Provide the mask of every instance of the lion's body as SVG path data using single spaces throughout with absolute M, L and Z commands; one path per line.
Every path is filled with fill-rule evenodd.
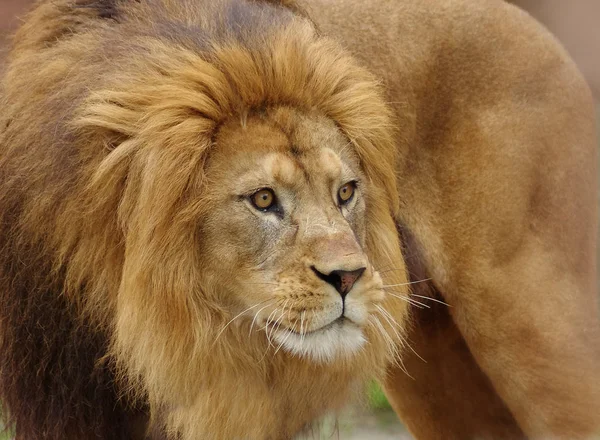
M 260 154 L 262 147 L 237 138 L 228 121 L 240 117 L 257 139 L 278 139 L 269 123 L 281 128 L 288 140 L 300 133 L 307 142 L 326 143 L 335 137 L 326 115 L 352 144 L 372 190 L 367 203 L 366 240 L 369 257 L 389 286 L 406 282 L 400 240 L 411 278 L 433 280 L 415 285 L 415 293 L 439 295 L 453 307 L 416 310 L 408 338 L 427 364 L 405 349 L 402 357 L 414 380 L 392 367 L 386 385 L 394 406 L 418 438 L 586 437 L 600 430 L 599 337 L 595 280 L 596 181 L 593 106 L 587 87 L 560 46 L 524 13 L 500 1 L 346 1 L 308 0 L 299 3 L 323 33 L 338 40 L 383 83 L 393 115 L 388 113 L 373 79 L 336 45 L 315 35 L 301 12 L 259 2 L 164 0 L 142 3 L 125 0 L 41 1 L 17 35 L 1 89 L 0 140 L 0 398 L 6 403 L 20 439 L 131 439 L 150 413 L 159 439 L 163 426 L 187 439 L 288 438 L 325 411 L 339 408 L 356 385 L 370 375 L 379 376 L 393 353 L 386 341 L 367 333 L 370 344 L 349 362 L 314 363 L 270 350 L 266 338 L 247 339 L 249 323 L 228 325 L 238 310 L 226 301 L 216 300 L 198 268 L 223 280 L 252 261 L 232 258 L 241 236 L 228 216 L 205 212 L 219 195 L 198 190 L 227 172 L 200 173 L 206 167 L 220 170 L 239 150 Z M 389 299 L 385 309 L 404 327 L 405 307 Z M 239 239 L 215 252 L 222 231 Z M 236 146 L 228 153 L 204 154 L 219 143 Z M 217 264 L 193 246 L 220 256 Z M 268 122 L 252 116 L 256 108 Z
M 398 143 L 405 161 L 398 169 L 401 224 L 411 248 L 406 258 L 416 277 L 433 278 L 434 286 L 416 285 L 426 294 L 432 288 L 452 306 L 451 310 L 417 310 L 412 338 L 426 365 L 409 352 L 406 366 L 415 381 L 396 371 L 388 382 L 389 395 L 417 438 L 517 438 L 526 435 L 537 438 L 578 438 L 600 433 L 599 338 L 595 257 L 596 241 L 596 148 L 593 100 L 579 73 L 557 41 L 522 11 L 500 1 L 381 2 L 379 8 L 358 1 L 336 7 L 325 1 L 313 1 L 321 25 L 323 32 L 336 35 L 384 81 L 401 128 Z

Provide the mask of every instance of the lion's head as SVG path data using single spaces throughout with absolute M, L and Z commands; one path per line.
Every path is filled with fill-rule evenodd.
M 119 3 L 118 26 L 90 24 L 52 50 L 54 58 L 67 60 L 50 70 L 58 85 L 53 96 L 60 96 L 63 77 L 72 81 L 66 126 L 79 164 L 71 190 L 62 200 L 48 240 L 58 249 L 57 274 L 64 268 L 67 289 L 86 315 L 111 334 L 111 356 L 137 392 L 168 417 L 169 424 L 192 439 L 216 431 L 223 438 L 263 438 L 266 427 L 279 425 L 278 415 L 292 404 L 300 409 L 277 432 L 290 434 L 325 409 L 340 406 L 353 382 L 381 373 L 400 345 L 407 305 L 384 290 L 407 282 L 394 220 L 397 207 L 393 122 L 377 81 L 337 44 L 319 35 L 310 22 L 282 7 L 252 2 L 161 2 Z M 86 74 L 66 75 L 75 60 Z M 229 402 L 231 393 L 248 396 L 240 402 Z M 8 71 L 9 82 L 20 83 L 19 74 Z M 245 423 L 226 422 L 235 412 Z M 84 6 L 72 14 L 90 13 Z M 48 2 L 39 11 L 56 7 Z M 256 411 L 264 411 L 256 424 Z
M 202 235 L 200 265 L 212 288 L 219 290 L 227 306 L 254 321 L 253 329 L 261 331 L 277 347 L 317 361 L 330 361 L 342 356 L 355 354 L 365 343 L 364 328 L 368 325 L 369 315 L 377 310 L 384 298 L 381 278 L 366 253 L 366 212 L 370 186 L 361 168 L 360 161 L 349 141 L 330 119 L 317 112 L 312 114 L 287 107 L 277 107 L 245 118 L 228 120 L 219 130 L 206 167 L 207 191 L 205 200 L 209 209 L 200 227 Z

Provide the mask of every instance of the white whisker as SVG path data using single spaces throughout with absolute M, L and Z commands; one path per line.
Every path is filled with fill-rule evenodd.
M 300 339 L 301 343 L 304 343 L 305 337 L 304 329 L 303 326 L 304 322 L 304 318 L 306 310 L 304 310 L 301 312 L 300 329 Z
M 427 362 L 422 356 L 418 354 L 408 342 L 407 340 L 406 343 L 406 344 L 409 348 L 419 359 L 425 363 L 427 363 Z
M 264 328 L 268 342 L 269 346 L 273 345 L 269 336 L 269 329 L 268 324 L 271 320 L 271 316 L 272 316 L 278 312 L 279 308 L 280 307 L 276 307 L 268 316 L 265 322 L 265 324 Z
M 404 345 L 404 341 L 402 337 L 396 329 L 396 326 L 400 326 L 398 324 L 385 309 L 383 309 L 380 305 L 376 304 L 376 307 L 380 312 L 384 318 L 390 325 L 396 336 L 402 345 Z M 395 326 L 393 323 L 397 324 Z
M 421 360 L 425 363 L 427 363 L 427 361 L 415 351 L 413 347 L 408 343 L 408 341 L 396 332 L 396 334 L 401 341 L 402 347 L 406 346 Z M 395 323 L 400 329 L 401 327 L 398 323 L 392 316 L 390 313 L 378 305 L 375 306 L 382 312 L 387 321 L 386 315 L 393 323 Z M 388 319 L 388 323 L 392 324 Z
M 257 311 L 254 315 L 250 328 L 249 333 L 248 335 L 250 336 L 252 332 L 253 327 L 260 312 L 271 305 L 271 303 L 268 303 L 268 304 Z
M 385 330 L 379 319 L 374 316 L 373 317 L 374 321 L 382 336 L 386 341 L 387 345 L 395 346 L 389 335 Z
M 402 300 L 410 304 L 419 308 L 430 308 L 430 306 L 428 305 L 412 299 L 408 297 L 396 294 L 389 292 L 386 291 L 385 293 Z
M 443 301 L 433 298 L 425 296 L 414 294 L 411 293 L 411 296 L 419 297 L 420 298 L 433 301 L 447 306 L 449 307 L 453 307 L 451 305 Z
M 401 356 L 398 352 L 395 347 L 395 345 L 392 346 L 395 357 L 399 364 L 399 366 L 404 373 L 410 378 L 414 380 L 415 380 L 413 376 L 411 376 L 402 360 Z M 383 334 L 387 334 L 379 320 L 375 317 L 375 321 L 378 325 L 382 333 Z M 388 341 L 390 340 L 388 334 Z
M 293 333 L 294 332 L 288 329 L 286 337 L 284 337 L 281 341 L 279 345 L 275 351 L 273 355 L 275 356 L 277 353 L 288 340 Z M 297 321 L 295 321 L 294 323 L 294 327 L 295 325 Z
M 227 328 L 230 324 L 247 312 L 259 306 L 265 302 L 268 300 L 266 300 L 258 303 L 244 310 L 232 318 L 220 331 L 217 335 L 214 342 L 215 343 L 217 342 L 219 338 Z
M 381 286 L 385 288 L 390 287 L 394 287 L 403 286 L 421 283 L 426 282 L 432 280 L 432 278 L 427 278 L 425 279 L 414 281 L 403 283 L 387 285 Z
M 289 302 L 288 298 L 284 303 L 281 308 L 282 312 L 278 319 L 274 322 L 272 324 L 271 328 L 270 335 L 268 338 L 270 341 L 272 337 L 278 326 L 283 319 L 286 311 L 286 307 Z

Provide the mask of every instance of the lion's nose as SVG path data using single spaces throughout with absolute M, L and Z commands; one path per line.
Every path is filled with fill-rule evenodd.
M 316 267 L 312 266 L 311 268 L 319 278 L 325 281 L 334 287 L 344 299 L 346 295 L 352 288 L 356 282 L 362 275 L 366 268 L 364 267 L 351 271 L 339 270 L 334 270 L 327 274 L 320 272 Z

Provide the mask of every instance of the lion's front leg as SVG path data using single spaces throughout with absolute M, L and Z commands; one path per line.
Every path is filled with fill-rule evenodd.
M 522 256 L 505 267 L 487 271 L 487 275 L 454 291 L 458 302 L 453 313 L 453 317 L 479 365 L 486 372 L 524 430 L 533 438 L 589 438 L 600 433 L 600 380 L 598 344 L 600 337 L 597 315 L 597 303 L 592 292 L 586 292 L 575 275 L 567 273 L 549 262 L 556 261 L 557 256 L 545 252 L 541 245 L 533 244 Z
M 414 436 L 419 439 L 445 439 L 452 440 L 477 439 L 497 439 L 517 440 L 525 437 L 511 413 L 495 391 L 489 379 L 477 364 L 458 329 L 451 318 L 449 306 L 419 297 L 414 298 L 430 308 L 414 307 L 408 342 L 414 351 L 407 349 L 403 357 L 404 367 L 391 367 L 385 387 L 386 393 L 394 408 Z M 416 284 L 416 294 L 428 297 L 435 295 L 437 300 L 441 299 L 430 285 Z
M 590 438 L 600 431 L 600 381 L 599 330 L 596 299 L 589 273 L 582 269 L 577 273 L 557 269 L 558 255 L 548 251 L 549 241 L 542 245 L 531 237 L 524 238 L 519 252 L 510 262 L 499 267 L 492 267 L 481 262 L 470 261 L 468 252 L 461 261 L 445 266 L 443 261 L 436 268 L 419 267 L 422 261 L 411 261 L 419 252 L 412 236 L 404 236 L 405 245 L 409 248 L 407 263 L 409 270 L 420 278 L 433 277 L 433 281 L 413 285 L 413 295 L 428 308 L 414 308 L 409 342 L 414 351 L 405 350 L 403 360 L 407 373 L 400 367 L 391 370 L 385 388 L 394 407 L 418 439 L 454 438 L 459 439 L 524 438 L 545 439 Z M 425 299 L 439 294 L 434 284 L 441 289 L 448 306 Z M 435 281 L 443 268 L 448 276 L 445 283 Z M 470 269 L 466 272 L 454 271 L 456 266 Z

